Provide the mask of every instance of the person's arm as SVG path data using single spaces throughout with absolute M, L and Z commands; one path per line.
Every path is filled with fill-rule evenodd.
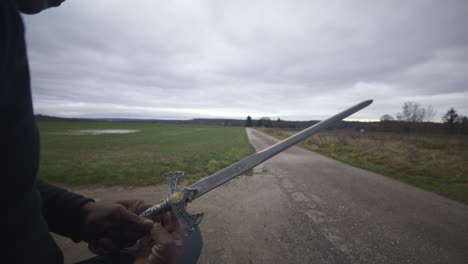
M 89 202 L 93 202 L 94 200 L 72 192 L 70 192 L 57 186 L 46 183 L 38 179 L 37 182 L 37 189 L 39 190 L 42 200 L 42 213 L 48 224 L 50 231 L 72 239 L 77 242 L 82 240 L 82 231 L 85 218 L 81 211 L 82 206 Z
M 152 206 L 151 204 L 138 200 L 119 201 L 114 203 L 100 202 L 95 202 L 91 199 L 50 184 L 38 180 L 37 187 L 41 195 L 42 201 L 42 213 L 48 224 L 50 231 L 73 239 L 75 242 L 96 240 L 102 248 L 108 251 L 114 251 L 132 245 L 140 238 L 148 233 L 153 223 L 153 221 L 137 216 L 143 211 Z

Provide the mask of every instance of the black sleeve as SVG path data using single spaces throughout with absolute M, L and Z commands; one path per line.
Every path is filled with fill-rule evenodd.
M 57 234 L 71 238 L 76 242 L 80 241 L 80 231 L 81 231 L 84 219 L 80 213 L 80 209 L 85 203 L 92 202 L 93 200 L 50 184 L 45 183 L 38 179 L 37 182 L 37 187 L 42 198 L 42 213 L 46 220 L 50 230 L 51 231 Z

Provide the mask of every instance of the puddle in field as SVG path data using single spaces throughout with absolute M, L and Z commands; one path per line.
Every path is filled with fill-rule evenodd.
M 64 132 L 52 132 L 48 134 L 67 135 L 90 135 L 111 134 L 123 134 L 139 132 L 141 130 L 127 129 L 88 129 L 84 130 L 72 130 Z

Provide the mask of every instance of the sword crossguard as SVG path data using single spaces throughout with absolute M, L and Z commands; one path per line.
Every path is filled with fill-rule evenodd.
M 176 216 L 181 224 L 184 230 L 184 235 L 186 237 L 192 233 L 202 220 L 203 213 L 199 212 L 193 215 L 188 213 L 186 210 L 187 203 L 192 201 L 193 197 L 195 197 L 199 190 L 190 188 L 184 188 L 181 192 L 178 188 L 178 180 L 186 173 L 182 171 L 177 171 L 175 172 L 169 172 L 164 175 L 167 177 L 168 185 L 168 196 L 166 200 L 170 207 L 172 211 Z

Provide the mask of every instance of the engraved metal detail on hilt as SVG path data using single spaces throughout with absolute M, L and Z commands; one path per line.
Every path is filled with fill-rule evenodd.
M 181 177 L 186 173 L 182 171 L 177 171 L 175 172 L 170 172 L 165 174 L 167 178 L 168 182 L 168 197 L 166 201 L 170 206 L 173 212 L 177 217 L 181 224 L 184 230 L 184 235 L 187 236 L 192 233 L 201 221 L 204 214 L 200 212 L 193 215 L 188 213 L 186 210 L 186 203 L 191 202 L 198 192 L 198 189 L 186 188 L 180 191 L 177 184 L 180 177 Z

